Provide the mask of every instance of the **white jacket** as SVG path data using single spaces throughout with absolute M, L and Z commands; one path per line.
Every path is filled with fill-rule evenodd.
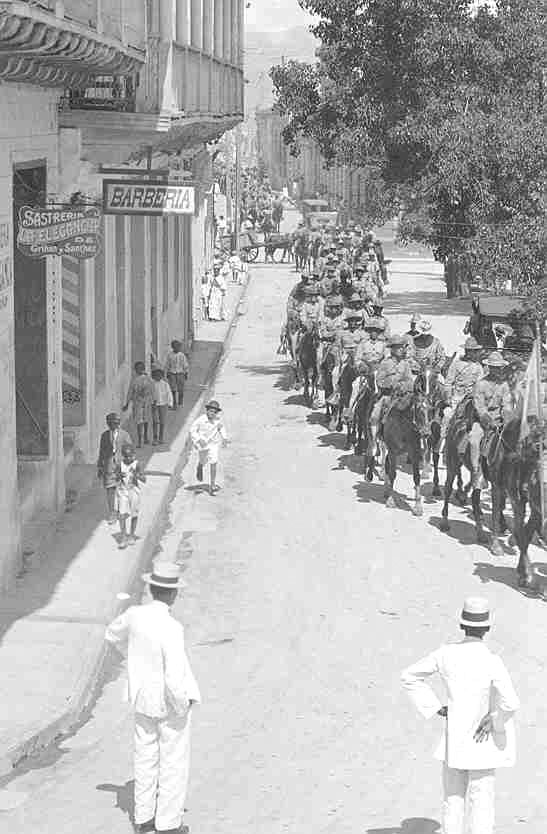
M 171 616 L 169 606 L 154 599 L 151 603 L 130 607 L 110 624 L 106 630 L 105 639 L 117 647 L 122 654 L 127 655 L 127 671 L 128 677 L 127 698 L 137 712 L 153 718 L 164 718 L 170 711 L 182 716 L 188 709 L 190 700 L 201 702 L 200 693 L 185 652 L 183 625 Z
M 519 701 L 502 659 L 492 653 L 481 640 L 466 638 L 460 642 L 443 646 L 407 669 L 402 674 L 402 682 L 420 713 L 426 718 L 433 717 L 444 704 L 448 707 L 448 719 L 442 719 L 446 729 L 434 756 L 453 768 L 471 770 L 512 766 L 515 761 L 515 733 L 512 715 L 519 707 Z M 472 738 L 481 720 L 488 711 L 493 713 L 495 730 L 486 741 L 478 743 Z M 446 692 L 446 699 L 442 704 L 424 679 L 438 673 Z

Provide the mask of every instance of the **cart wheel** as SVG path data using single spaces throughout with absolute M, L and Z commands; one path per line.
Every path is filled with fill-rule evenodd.
M 254 247 L 247 250 L 246 251 L 246 260 L 249 262 L 255 262 L 258 257 L 259 251 L 258 247 Z
M 274 262 L 279 263 L 280 263 L 285 255 L 286 251 L 283 247 L 279 248 L 274 249 L 273 254 L 273 258 Z

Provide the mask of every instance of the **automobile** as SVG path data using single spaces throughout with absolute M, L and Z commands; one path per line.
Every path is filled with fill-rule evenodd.
M 525 356 L 529 355 L 533 347 L 535 336 L 533 318 L 527 313 L 526 298 L 522 296 L 483 294 L 473 294 L 472 299 L 472 312 L 465 329 L 466 333 L 475 337 L 480 344 L 487 350 L 501 349 L 505 352 Z

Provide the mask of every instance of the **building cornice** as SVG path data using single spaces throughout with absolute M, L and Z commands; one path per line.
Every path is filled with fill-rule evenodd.
M 84 84 L 97 74 L 114 75 L 132 74 L 141 68 L 145 60 L 145 51 L 125 45 L 120 41 L 101 34 L 90 28 L 41 10 L 34 6 L 15 0 L 0 0 L 0 80 L 21 82 L 56 87 L 76 87 Z

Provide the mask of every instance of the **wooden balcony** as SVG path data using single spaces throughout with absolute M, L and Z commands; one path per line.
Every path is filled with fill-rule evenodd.
M 145 62 L 146 32 L 145 4 L 134 0 L 33 0 L 0 0 L 0 80 L 25 82 L 48 86 L 83 88 L 96 75 L 130 76 L 137 72 Z

